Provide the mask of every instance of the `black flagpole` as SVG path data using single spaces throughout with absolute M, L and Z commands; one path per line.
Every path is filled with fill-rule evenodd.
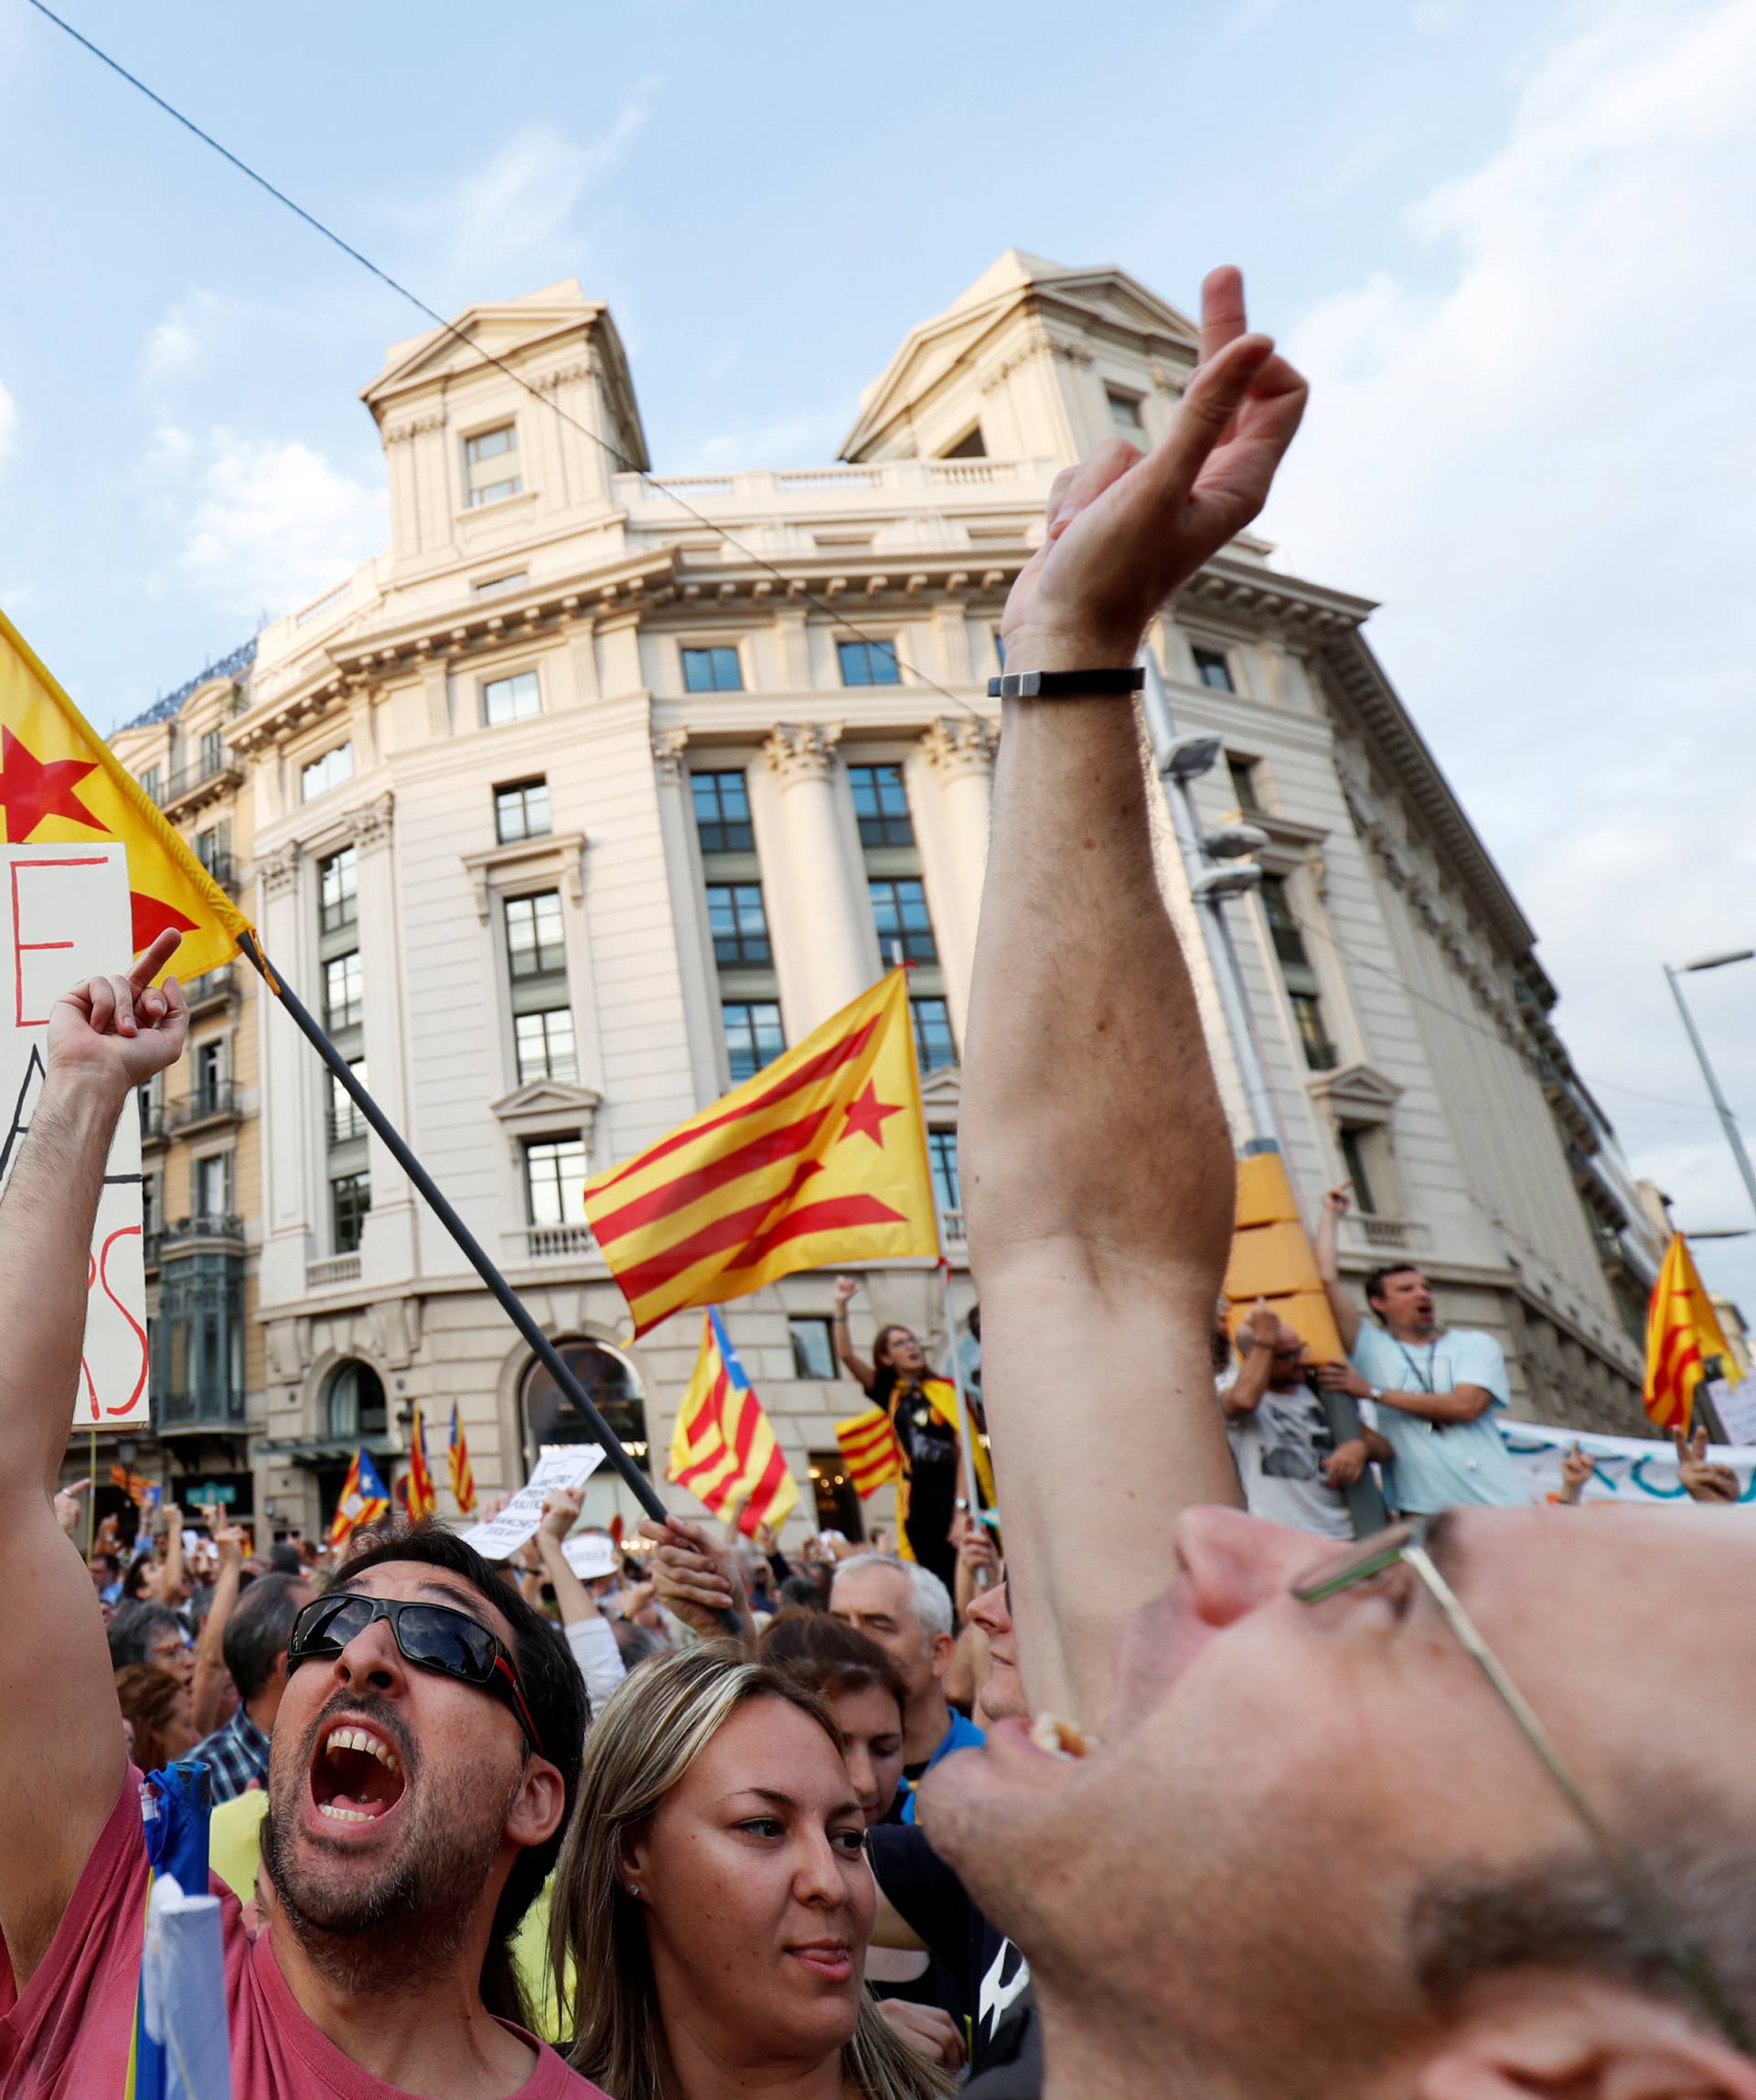
M 239 948 L 257 970 L 275 997 L 373 1128 L 558 1386 L 581 1412 L 609 1461 L 648 1516 L 663 1524 L 668 1512 L 649 1479 L 640 1470 L 533 1317 L 304 1003 L 269 967 L 252 932 L 238 936 Z

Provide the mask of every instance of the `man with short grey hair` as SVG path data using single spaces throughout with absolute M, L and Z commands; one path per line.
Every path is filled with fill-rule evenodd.
M 867 1634 L 889 1655 L 902 1677 L 907 1696 L 905 1709 L 905 1823 L 915 1821 L 915 1787 L 922 1776 L 949 1753 L 982 1743 L 983 1732 L 947 1702 L 943 1682 L 956 1651 L 951 1599 L 943 1583 L 929 1570 L 894 1556 L 866 1553 L 840 1563 L 836 1570 L 829 1605 L 831 1614 Z
M 188 1754 L 209 1765 L 212 1798 L 216 1803 L 233 1799 L 255 1783 L 266 1784 L 272 1730 L 285 1685 L 287 1646 L 297 1613 L 316 1594 L 308 1581 L 282 1574 L 261 1576 L 249 1589 L 225 1625 L 222 1640 L 223 1660 L 238 1691 L 239 1703 L 231 1717 Z

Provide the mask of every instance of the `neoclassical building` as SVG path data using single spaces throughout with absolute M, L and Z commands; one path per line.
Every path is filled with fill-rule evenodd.
M 580 1186 L 803 1036 L 900 954 L 907 961 L 948 1251 L 962 1254 L 957 1160 L 958 1064 L 983 872 L 997 708 L 985 698 L 1007 588 L 1041 538 L 1044 499 L 1057 467 L 1117 432 L 1149 445 L 1164 429 L 1196 355 L 1191 322 L 1119 269 L 1068 270 L 1010 252 L 943 313 L 914 328 L 870 389 L 836 466 L 654 477 L 625 354 L 609 312 L 567 281 L 395 346 L 362 396 L 383 440 L 393 531 L 386 552 L 262 635 L 226 738 L 252 802 L 255 899 L 266 946 L 638 1452 L 662 1455 L 700 1338 L 694 1315 L 625 1346 L 627 1315 L 583 1223 Z M 1217 732 L 1226 756 L 1196 787 L 1202 818 L 1261 827 L 1260 891 L 1228 905 L 1283 1144 L 1305 1201 L 1345 1177 L 1357 1193 L 1345 1253 L 1354 1272 L 1404 1254 L 1429 1268 L 1451 1322 L 1490 1327 L 1504 1340 L 1521 1410 L 1584 1426 L 1637 1427 L 1631 1315 L 1653 1254 L 1611 1131 L 1567 1064 L 1531 928 L 1368 646 L 1368 602 L 1312 581 L 1248 537 L 1214 561 L 1150 635 L 1179 730 Z M 251 1463 L 274 1522 L 316 1523 L 360 1437 L 394 1465 L 417 1399 L 435 1450 L 455 1399 L 485 1490 L 516 1484 L 538 1445 L 577 1431 L 510 1327 L 279 1009 L 261 992 L 262 1207 L 248 1219 L 265 1356 Z M 800 1477 L 814 1476 L 824 1517 L 855 1525 L 832 1429 L 858 1398 L 829 1358 L 830 1276 L 811 1274 L 733 1305 L 732 1332 Z M 873 1273 L 855 1323 L 898 1317 L 942 1337 L 937 1286 L 917 1271 Z M 1244 1099 L 1205 953 L 1190 931 L 1217 1064 L 1241 1130 Z M 1167 894 L 1193 930 L 1186 879 L 1167 853 Z

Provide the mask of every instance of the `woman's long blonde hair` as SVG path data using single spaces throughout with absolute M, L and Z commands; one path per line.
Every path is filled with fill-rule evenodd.
M 668 2061 L 641 1905 L 626 1894 L 619 1870 L 626 1838 L 681 1779 L 723 1725 L 745 1703 L 763 1697 L 782 1700 L 811 1717 L 841 1752 L 843 1741 L 831 1709 L 776 1669 L 749 1662 L 733 1643 L 702 1644 L 639 1668 L 608 1699 L 588 1735 L 578 1801 L 555 1877 L 551 1923 L 551 1966 L 562 1991 L 562 2031 L 574 2031 L 569 2062 L 619 2100 L 668 2100 L 660 2067 Z M 948 2078 L 894 2036 L 862 1989 L 853 2036 L 843 2051 L 843 2071 L 865 2100 L 941 2100 L 955 2090 Z

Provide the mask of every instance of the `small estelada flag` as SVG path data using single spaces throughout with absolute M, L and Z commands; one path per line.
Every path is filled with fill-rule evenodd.
M 436 1494 L 425 1451 L 423 1418 L 417 1403 L 412 1407 L 410 1460 L 406 1502 L 409 1515 L 413 1522 L 433 1516 L 436 1508 Z
M 0 613 L 0 820 L 7 845 L 121 841 L 127 852 L 134 949 L 139 953 L 167 927 L 183 934 L 175 967 L 180 977 L 197 977 L 228 961 L 237 951 L 239 936 L 253 931 L 250 921 L 201 864 L 140 786 L 116 759 L 8 620 Z
M 371 1457 L 361 1445 L 358 1447 L 342 1486 L 337 1508 L 327 1536 L 328 1545 L 338 1547 L 346 1542 L 355 1529 L 376 1523 L 391 1507 L 391 1498 Z
M 1684 1235 L 1676 1233 L 1670 1242 L 1648 1305 L 1644 1406 L 1649 1418 L 1661 1428 L 1690 1432 L 1697 1390 L 1708 1375 L 1707 1358 L 1719 1357 L 1721 1376 L 1730 1384 L 1740 1383 L 1742 1375 L 1727 1342 L 1708 1294 L 1698 1275 Z
M 870 1497 L 879 1487 L 900 1477 L 903 1468 L 903 1455 L 888 1412 L 874 1406 L 836 1424 L 835 1435 L 851 1479 L 862 1500 Z
M 459 1513 L 466 1515 L 473 1513 L 476 1506 L 476 1491 L 467 1443 L 461 1423 L 458 1404 L 455 1399 L 451 1415 L 448 1446 L 451 1490 Z
M 890 973 L 785 1055 L 638 1155 L 585 1184 L 584 1205 L 594 1235 L 633 1312 L 637 1336 L 677 1311 L 743 1296 L 783 1276 L 817 1266 L 938 1255 L 938 1235 L 905 972 Z
M 716 1516 L 737 1509 L 739 1530 L 752 1537 L 763 1524 L 782 1522 L 798 1498 L 798 1489 L 776 1437 L 725 1330 L 717 1307 L 708 1309 L 701 1353 L 675 1423 L 667 1476 L 673 1484 L 686 1486 Z

